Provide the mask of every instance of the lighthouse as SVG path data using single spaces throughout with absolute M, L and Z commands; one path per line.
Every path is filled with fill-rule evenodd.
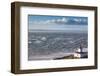
M 87 51 L 87 48 L 83 48 L 82 44 L 80 44 L 80 47 L 75 50 L 74 57 L 79 58 L 87 58 L 87 53 L 88 55 Z
M 81 54 L 83 52 L 83 48 L 81 43 L 80 45 L 80 50 Z

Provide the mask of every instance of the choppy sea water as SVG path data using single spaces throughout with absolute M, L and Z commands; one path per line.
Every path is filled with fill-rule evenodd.
M 52 59 L 61 57 L 73 54 L 75 51 L 75 49 L 80 47 L 81 44 L 83 48 L 87 48 L 88 47 L 88 43 L 87 40 L 88 42 L 88 37 L 87 33 L 81 33 L 83 32 L 78 33 L 60 32 L 29 32 L 28 35 L 28 60 L 52 60 Z

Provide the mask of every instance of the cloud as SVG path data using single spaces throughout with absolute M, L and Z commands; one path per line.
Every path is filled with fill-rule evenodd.
M 77 18 L 72 19 L 76 22 L 87 22 L 87 19 Z
M 64 18 L 62 18 L 62 22 L 68 22 L 68 19 Z
M 63 23 L 67 23 L 68 21 L 68 19 L 63 17 L 64 18 L 54 19 L 53 19 L 45 21 L 47 24 L 52 24 Z
M 32 25 L 41 25 L 54 24 L 76 24 L 87 23 L 87 19 L 83 18 L 71 18 L 61 17 L 63 18 L 53 19 L 44 20 L 36 21 L 30 21 L 29 23 Z
M 49 20 L 41 21 L 43 20 L 39 21 L 31 21 L 28 23 L 33 24 L 56 24 L 61 22 L 62 23 L 68 22 L 68 19 L 67 19 L 63 17 L 64 18 L 54 19 Z
M 74 18 L 73 20 L 76 22 L 81 22 L 82 20 L 83 19 Z

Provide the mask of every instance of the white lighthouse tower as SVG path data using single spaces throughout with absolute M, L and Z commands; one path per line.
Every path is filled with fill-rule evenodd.
M 83 48 L 81 43 L 80 47 L 75 50 L 74 57 L 79 58 L 83 58 L 87 57 L 88 52 L 87 54 L 87 48 Z
M 81 52 L 80 48 L 78 48 L 75 50 L 74 57 L 81 58 Z

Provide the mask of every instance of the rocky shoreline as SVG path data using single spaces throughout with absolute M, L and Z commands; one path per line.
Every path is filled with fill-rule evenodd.
M 58 58 L 53 59 L 55 60 L 66 59 L 80 59 L 78 57 L 74 57 L 74 55 L 71 55 L 62 57 Z

